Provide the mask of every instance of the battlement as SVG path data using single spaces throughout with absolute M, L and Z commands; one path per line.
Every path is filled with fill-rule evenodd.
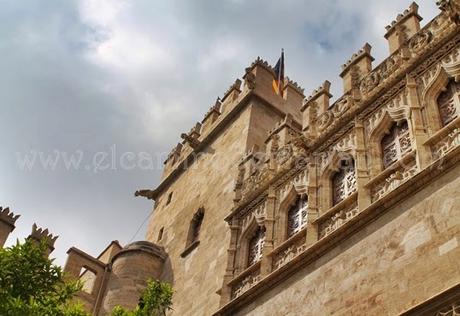
M 28 238 L 29 238 L 38 242 L 41 242 L 42 240 L 46 240 L 48 247 L 51 253 L 54 249 L 54 245 L 58 237 L 59 236 L 54 236 L 50 233 L 48 229 L 39 228 L 35 222 L 32 227 L 32 231 Z
M 456 1 L 440 1 L 439 5 L 443 12 L 421 30 L 420 25 L 422 18 L 418 13 L 418 6 L 415 2 L 386 27 L 385 37 L 389 43 L 391 54 L 374 68 L 372 64 L 374 60 L 371 52 L 372 46 L 367 42 L 342 65 L 339 75 L 343 81 L 343 94 L 331 105 L 331 83 L 327 80 L 309 96 L 305 99 L 303 88 L 297 83 L 286 76 L 283 91 L 283 96 L 278 95 L 273 91 L 272 84 L 275 74 L 273 67 L 264 59 L 257 57 L 245 70 L 242 80 L 238 79 L 226 90 L 222 98 L 217 98 L 215 104 L 210 107 L 202 121 L 197 123 L 191 131 L 181 134 L 182 141 L 171 151 L 166 161 L 162 180 L 166 180 L 176 169 L 182 169 L 181 164 L 195 154 L 202 150 L 211 138 L 216 136 L 223 126 L 229 122 L 228 117 L 252 96 L 255 96 L 274 109 L 282 118 L 287 114 L 292 115 L 293 120 L 302 124 L 301 129 L 305 137 L 311 140 L 317 140 L 329 130 L 333 130 L 342 119 L 351 116 L 345 114 L 351 110 L 355 110 L 378 92 L 378 87 L 384 88 L 384 84 L 401 75 L 400 67 L 404 64 L 408 65 L 407 60 L 416 59 L 426 47 L 432 44 L 433 37 L 453 27 L 447 23 L 447 18 L 454 19 L 460 10 Z M 267 130 L 276 129 L 276 126 L 268 126 Z
M 0 221 L 13 227 L 13 229 L 16 221 L 20 216 L 21 215 L 16 215 L 12 212 L 10 211 L 9 207 L 4 208 L 4 210 L 0 205 Z
M 413 2 L 403 13 L 397 15 L 396 19 L 391 22 L 390 24 L 385 27 L 387 34 L 384 36 L 387 38 L 389 33 L 393 32 L 397 27 L 398 26 L 402 24 L 408 19 L 413 16 L 415 16 L 420 22 L 423 18 L 419 16 L 418 11 L 419 7 L 417 3 Z
M 236 79 L 225 92 L 222 97 L 218 97 L 213 105 L 209 108 L 201 122 L 197 122 L 189 132 L 181 134 L 182 141 L 169 153 L 164 163 L 165 167 L 163 178 L 164 179 L 174 170 L 178 167 L 181 162 L 193 152 L 199 150 L 203 142 L 230 114 L 249 94 L 255 94 L 276 107 L 278 112 L 288 112 L 296 119 L 300 122 L 300 110 L 304 97 L 304 89 L 296 82 L 288 77 L 285 78 L 285 83 L 283 89 L 283 97 L 275 94 L 272 87 L 272 81 L 275 77 L 275 73 L 272 66 L 266 61 L 258 56 L 246 69 L 242 79 Z

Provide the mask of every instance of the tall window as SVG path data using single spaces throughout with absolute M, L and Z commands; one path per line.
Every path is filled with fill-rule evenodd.
M 336 205 L 354 192 L 356 191 L 356 176 L 355 171 L 354 160 L 350 158 L 351 159 L 345 159 L 341 161 L 341 164 L 338 172 L 335 173 L 332 179 L 333 193 L 333 204 Z
M 401 158 L 404 154 L 408 153 L 411 149 L 411 140 L 407 121 L 403 121 L 400 125 L 394 124 L 387 135 L 384 136 L 381 142 L 382 151 L 383 157 L 383 165 L 385 169 L 393 163 Z
M 258 227 L 252 238 L 249 240 L 248 249 L 248 266 L 252 265 L 261 259 L 262 255 L 262 252 L 265 240 L 265 233 L 264 229 L 259 226 Z
M 202 224 L 202 223 L 204 216 L 204 209 L 200 208 L 194 215 L 191 222 L 189 235 L 188 242 L 189 245 L 197 241 L 198 241 Z
M 308 199 L 305 194 L 297 199 L 296 203 L 290 208 L 287 215 L 288 219 L 287 236 L 290 237 L 302 229 L 306 225 L 307 219 L 307 215 Z
M 445 91 L 440 94 L 437 100 L 440 115 L 442 126 L 446 125 L 458 117 L 457 113 L 454 99 L 456 94 L 460 93 L 460 83 L 450 82 Z

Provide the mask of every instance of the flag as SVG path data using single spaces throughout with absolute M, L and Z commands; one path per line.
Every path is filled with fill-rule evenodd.
M 275 73 L 275 77 L 272 84 L 275 93 L 283 97 L 284 77 L 284 50 L 282 50 L 281 55 L 281 56 L 276 64 L 274 68 Z

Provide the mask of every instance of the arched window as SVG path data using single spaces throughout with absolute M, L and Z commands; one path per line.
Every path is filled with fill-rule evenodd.
M 204 211 L 201 207 L 194 215 L 191 222 L 189 237 L 189 244 L 191 244 L 197 241 L 198 241 L 204 215 Z
M 385 169 L 393 163 L 401 158 L 404 154 L 408 153 L 411 149 L 411 139 L 410 137 L 408 123 L 404 120 L 402 123 L 393 125 L 388 134 L 383 137 L 381 141 L 383 165 L 384 169 Z
M 333 204 L 336 205 L 354 192 L 356 191 L 356 178 L 354 160 L 350 158 L 342 160 L 340 164 L 339 171 L 334 174 L 332 178 L 333 196 Z
M 290 237 L 301 230 L 305 226 L 307 222 L 307 215 L 308 199 L 306 195 L 302 195 L 302 196 L 298 198 L 296 202 L 289 210 L 287 215 L 288 219 L 287 236 Z
M 249 241 L 248 248 L 248 266 L 252 265 L 261 259 L 262 255 L 262 252 L 265 240 L 265 233 L 264 228 L 263 228 L 259 226 L 258 227 L 253 236 Z
M 455 82 L 451 81 L 443 92 L 438 96 L 437 101 L 441 122 L 442 126 L 446 125 L 455 119 L 458 115 L 456 109 L 455 101 L 455 97 L 460 91 L 460 84 Z
M 193 216 L 192 220 L 191 220 L 188 232 L 185 250 L 182 252 L 181 256 L 184 257 L 186 256 L 194 249 L 199 245 L 199 238 L 202 224 L 204 217 L 204 209 L 200 208 Z

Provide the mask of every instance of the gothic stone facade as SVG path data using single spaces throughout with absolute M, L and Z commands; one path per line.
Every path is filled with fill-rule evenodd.
M 372 68 L 371 46 L 367 44 L 344 65 L 340 74 L 344 84 L 344 94 L 330 105 L 330 83 L 326 81 L 306 99 L 297 83 L 287 80 L 282 97 L 274 93 L 271 86 L 274 74 L 273 68 L 259 58 L 247 69 L 242 81 L 237 80 L 190 132 L 182 135 L 183 141 L 176 146 L 167 159 L 161 184 L 154 190 L 143 190 L 137 194 L 156 200 L 146 239 L 163 246 L 171 261 L 171 275 L 176 293 L 173 315 L 330 315 L 458 315 L 460 298 L 460 163 L 460 6 L 458 1 L 439 1 L 440 14 L 422 28 L 417 4 L 413 4 L 385 29 L 391 55 L 379 65 Z
M 141 190 L 135 193 L 155 201 L 145 243 L 137 243 L 95 258 L 71 248 L 67 267 L 77 278 L 82 267 L 93 271 L 95 284 L 85 303 L 95 315 L 103 315 L 116 303 L 128 306 L 135 306 L 146 276 L 171 281 L 175 290 L 173 315 L 460 315 L 460 99 L 460 4 L 458 0 L 440 0 L 440 14 L 422 28 L 417 4 L 413 4 L 385 29 L 391 55 L 376 67 L 372 66 L 371 46 L 367 44 L 342 67 L 344 94 L 331 104 L 330 84 L 327 80 L 307 98 L 295 82 L 287 79 L 282 97 L 272 91 L 273 68 L 259 57 L 211 108 L 202 121 L 181 136 L 183 140 L 174 148 L 166 161 L 161 184 L 154 190 Z

